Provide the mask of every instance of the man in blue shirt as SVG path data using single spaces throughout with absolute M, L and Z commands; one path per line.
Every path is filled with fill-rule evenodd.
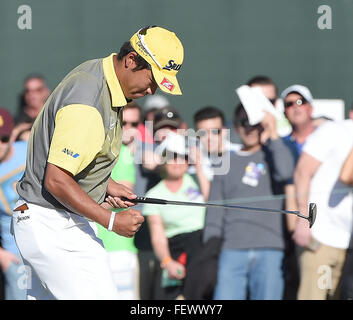
M 300 85 L 292 85 L 284 90 L 281 95 L 284 103 L 285 114 L 292 127 L 292 132 L 288 136 L 284 137 L 285 141 L 294 146 L 294 150 L 296 151 L 295 158 L 297 159 L 300 155 L 304 144 L 308 136 L 314 131 L 315 127 L 312 120 L 313 106 L 312 107 L 313 98 L 308 88 L 304 86 Z

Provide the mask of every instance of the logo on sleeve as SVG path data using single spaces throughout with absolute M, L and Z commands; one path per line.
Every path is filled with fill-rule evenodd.
M 65 148 L 61 151 L 64 153 L 74 158 L 78 158 L 79 156 L 79 154 L 77 153 L 73 153 L 75 152 L 66 148 Z

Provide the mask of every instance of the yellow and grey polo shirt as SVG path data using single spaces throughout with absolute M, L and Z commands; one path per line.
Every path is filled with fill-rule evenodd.
M 108 181 L 112 170 L 118 158 L 121 144 L 122 122 L 122 109 L 127 103 L 115 73 L 112 54 L 108 57 L 84 62 L 69 73 L 61 82 L 51 94 L 33 126 L 28 146 L 26 169 L 23 176 L 17 185 L 17 191 L 24 200 L 48 208 L 65 208 L 44 188 L 44 180 L 47 162 L 69 171 L 80 186 L 92 199 L 99 203 L 104 201 Z

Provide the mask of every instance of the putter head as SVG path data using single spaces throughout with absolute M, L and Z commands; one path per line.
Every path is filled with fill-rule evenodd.
M 315 203 L 310 203 L 309 206 L 309 215 L 307 219 L 308 219 L 309 223 L 309 224 L 310 229 L 313 225 L 315 221 L 317 212 L 317 207 Z

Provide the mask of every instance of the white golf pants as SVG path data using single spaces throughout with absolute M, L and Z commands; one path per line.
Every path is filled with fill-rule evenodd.
M 78 299 L 82 300 L 95 299 L 118 299 L 118 294 L 109 265 L 107 254 L 100 239 L 97 238 L 88 220 L 78 215 L 62 210 L 49 209 L 26 202 L 29 209 L 22 213 L 18 211 L 13 211 L 13 230 L 16 242 L 25 263 L 28 267 L 27 271 L 28 277 L 28 299 L 60 299 L 71 300 Z M 19 200 L 15 208 L 23 204 L 23 200 Z

